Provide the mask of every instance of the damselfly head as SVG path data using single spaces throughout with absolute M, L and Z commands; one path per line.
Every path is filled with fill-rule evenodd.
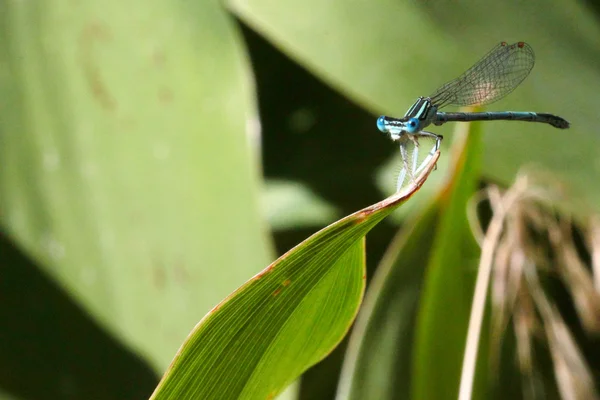
M 422 129 L 421 122 L 416 118 L 412 118 L 404 117 L 400 119 L 386 116 L 380 116 L 377 120 L 377 127 L 381 132 L 390 134 L 392 140 L 398 140 L 406 133 L 410 134 L 414 134 L 418 132 Z

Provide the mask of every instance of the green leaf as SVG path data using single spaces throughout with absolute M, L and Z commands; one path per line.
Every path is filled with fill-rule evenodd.
M 154 399 L 178 398 L 227 399 L 258 399 L 273 398 L 304 371 L 327 355 L 341 340 L 349 328 L 359 307 L 365 282 L 364 236 L 379 222 L 410 197 L 424 181 L 437 160 L 437 155 L 418 181 L 418 185 L 408 188 L 381 202 L 357 212 L 320 231 L 290 251 L 244 285 L 218 306 L 201 321 L 184 344 L 153 395 Z
M 461 74 L 498 42 L 524 40 L 531 43 L 537 54 L 537 66 L 519 89 L 492 108 L 497 110 L 510 109 L 556 113 L 572 121 L 572 128 L 564 133 L 546 125 L 511 122 L 486 123 L 483 175 L 509 184 L 520 167 L 533 165 L 541 168 L 559 182 L 570 196 L 562 204 L 581 218 L 600 210 L 600 186 L 596 182 L 600 169 L 595 150 L 600 147 L 600 137 L 597 133 L 597 111 L 600 107 L 600 97 L 595 93 L 600 85 L 600 71 L 597 67 L 600 42 L 600 23 L 583 3 L 565 1 L 493 2 L 465 1 L 458 6 L 452 2 L 436 1 L 423 2 L 383 0 L 377 2 L 333 0 L 326 3 L 316 0 L 303 1 L 229 0 L 230 7 L 241 19 L 266 37 L 283 51 L 332 86 L 375 113 L 404 114 L 416 97 L 430 95 L 437 87 Z M 436 133 L 449 132 L 445 127 L 436 129 Z
M 51 1 L 37 2 L 3 2 L 0 14 L 0 106 L 3 116 L 0 121 L 0 199 L 2 229 L 107 329 L 162 371 L 197 319 L 271 259 L 270 242 L 258 200 L 259 174 L 255 152 L 257 116 L 249 65 L 236 24 L 217 2 L 129 1 Z
M 414 340 L 414 330 L 421 290 L 427 265 L 431 252 L 440 211 L 439 200 L 430 203 L 423 214 L 405 221 L 404 227 L 393 241 L 376 272 L 367 292 L 365 300 L 352 333 L 344 361 L 337 398 L 350 400 L 375 399 L 381 400 L 410 398 L 412 351 Z
M 411 398 L 428 399 L 456 398 L 459 385 L 477 265 L 480 252 L 471 232 L 467 216 L 467 204 L 477 187 L 481 158 L 481 143 L 482 135 L 478 124 L 472 124 L 473 129 L 461 132 L 464 145 L 456 146 L 457 153 L 454 158 L 453 174 L 440 196 L 441 215 L 433 243 L 419 306 L 419 312 L 415 329 L 415 341 L 413 353 L 413 362 Z M 482 359 L 486 357 L 480 353 Z

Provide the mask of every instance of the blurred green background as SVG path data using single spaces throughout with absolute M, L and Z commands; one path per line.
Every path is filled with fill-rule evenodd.
M 536 52 L 536 65 L 528 79 L 515 92 L 487 109 L 540 111 L 558 114 L 571 121 L 572 129 L 562 132 L 546 126 L 500 122 L 485 124 L 482 179 L 509 185 L 519 168 L 532 168 L 552 177 L 563 191 L 562 208 L 583 221 L 600 211 L 600 138 L 598 134 L 600 101 L 600 14 L 596 3 L 557 0 L 521 2 L 356 0 L 304 1 L 233 0 L 229 2 L 156 0 L 144 1 L 49 0 L 44 2 L 0 1 L 0 398 L 31 399 L 146 399 L 190 330 L 214 305 L 288 249 L 328 223 L 392 194 L 398 157 L 396 145 L 375 129 L 375 118 L 380 112 L 400 117 L 418 96 L 430 94 L 441 84 L 457 76 L 500 41 L 528 41 Z M 424 206 L 441 183 L 449 160 L 442 160 L 423 191 L 395 216 L 379 225 L 367 238 L 367 259 L 370 276 L 401 222 Z M 306 374 L 300 389 L 300 399 L 330 399 L 334 397 L 344 344 Z M 452 126 L 434 129 L 445 136 L 442 158 L 448 158 Z

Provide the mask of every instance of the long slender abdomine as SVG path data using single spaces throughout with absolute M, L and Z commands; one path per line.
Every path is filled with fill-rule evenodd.
M 569 128 L 570 123 L 564 119 L 558 116 L 545 113 L 504 111 L 502 112 L 470 112 L 465 113 L 455 112 L 438 112 L 434 121 L 432 122 L 436 125 L 441 125 L 447 122 L 452 122 L 456 121 L 460 122 L 471 121 L 508 120 L 547 123 L 557 128 L 564 129 Z

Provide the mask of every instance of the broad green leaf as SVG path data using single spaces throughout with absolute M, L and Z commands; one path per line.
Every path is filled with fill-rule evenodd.
M 572 129 L 563 132 L 548 126 L 511 122 L 485 123 L 485 144 L 483 174 L 507 184 L 512 181 L 517 170 L 526 165 L 532 165 L 548 172 L 570 195 L 563 204 L 581 217 L 600 210 L 600 185 L 596 184 L 600 163 L 596 162 L 596 149 L 600 147 L 600 137 L 597 133 L 597 111 L 600 107 L 600 99 L 596 93 L 600 83 L 600 24 L 584 3 L 564 0 L 540 1 L 479 2 L 472 0 L 457 4 L 445 1 L 429 1 L 425 2 L 382 0 L 375 2 L 334 0 L 324 3 L 317 0 L 302 1 L 230 0 L 228 5 L 242 20 L 266 37 L 283 51 L 329 84 L 375 113 L 403 114 L 417 97 L 430 95 L 437 87 L 462 73 L 498 42 L 523 40 L 531 43 L 537 54 L 537 64 L 530 76 L 514 93 L 490 108 L 549 112 L 559 114 L 572 122 Z M 448 128 L 436 128 L 436 134 L 449 132 Z
M 427 265 L 431 252 L 440 210 L 439 201 L 434 201 L 420 217 L 406 220 L 404 227 L 391 244 L 370 285 L 349 342 L 338 389 L 337 399 L 376 399 L 381 400 L 410 398 L 410 390 L 412 351 L 414 340 L 414 329 L 422 284 Z
M 440 196 L 440 218 L 433 242 L 420 301 L 415 333 L 411 394 L 410 398 L 427 399 L 453 399 L 457 397 L 477 265 L 480 252 L 471 232 L 467 217 L 467 204 L 476 189 L 481 163 L 481 132 L 478 128 L 481 124 L 473 124 L 474 129 L 461 131 L 465 146 L 455 146 L 453 174 Z M 486 358 L 481 351 L 481 358 Z
M 154 399 L 200 398 L 205 399 L 258 399 L 273 398 L 304 371 L 327 355 L 343 338 L 354 318 L 361 300 L 365 282 L 364 236 L 379 222 L 410 197 L 424 181 L 437 160 L 438 153 L 427 170 L 419 177 L 417 186 L 412 186 L 374 205 L 350 215 L 315 234 L 280 258 L 244 285 L 219 305 L 200 322 L 185 342 L 153 395 Z
M 162 371 L 193 325 L 215 304 L 270 260 L 270 244 L 260 212 L 257 161 L 255 156 L 257 115 L 248 61 L 234 21 L 217 2 L 138 1 L 82 1 L 50 0 L 38 2 L 4 1 L 0 6 L 0 107 L 3 113 L 0 122 L 0 204 L 2 229 L 43 267 L 66 291 L 108 329 Z

